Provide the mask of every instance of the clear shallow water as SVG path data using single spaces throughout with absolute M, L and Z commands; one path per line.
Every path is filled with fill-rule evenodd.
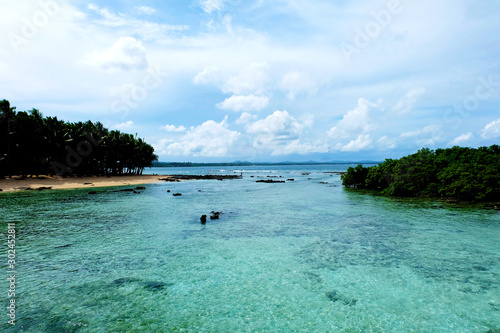
M 152 173 L 191 173 L 195 174 L 243 172 L 243 180 L 219 181 L 193 181 L 151 184 L 140 194 L 113 191 L 109 188 L 98 189 L 98 195 L 89 195 L 87 189 L 0 195 L 2 237 L 6 239 L 6 222 L 17 222 L 17 324 L 14 330 L 5 324 L 6 312 L 2 316 L 0 331 L 55 332 L 498 332 L 500 325 L 500 213 L 493 211 L 447 207 L 437 203 L 416 201 L 404 202 L 347 191 L 340 186 L 340 177 L 323 172 L 345 170 L 347 165 L 297 168 L 292 166 L 260 167 L 167 169 Z M 296 179 L 284 184 L 256 184 L 255 180 L 269 175 Z M 198 217 L 213 210 L 222 211 L 221 219 L 201 225 Z M 2 292 L 3 304 L 7 304 L 6 292 Z M 182 192 L 182 197 L 172 197 L 174 192 Z M 8 283 L 5 279 L 2 289 L 7 291 Z M 3 260 L 0 270 L 8 271 Z

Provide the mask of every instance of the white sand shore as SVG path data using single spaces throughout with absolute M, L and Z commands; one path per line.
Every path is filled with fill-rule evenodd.
M 170 176 L 162 175 L 128 175 L 126 176 L 119 176 L 107 177 L 95 176 L 78 178 L 80 177 L 73 177 L 63 178 L 58 176 L 52 177 L 47 176 L 38 178 L 30 178 L 20 179 L 16 177 L 4 179 L 0 179 L 0 189 L 4 192 L 32 189 L 37 189 L 41 187 L 56 189 L 92 188 L 101 187 L 136 185 L 160 182 L 159 178 L 167 178 Z

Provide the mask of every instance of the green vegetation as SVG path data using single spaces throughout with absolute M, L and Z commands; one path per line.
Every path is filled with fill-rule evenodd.
M 416 153 L 396 160 L 388 159 L 376 166 L 366 167 L 359 165 L 354 168 L 350 167 L 342 177 L 343 185 L 353 187 L 378 191 L 385 195 L 407 197 L 417 196 L 450 198 L 462 201 L 477 202 L 492 202 L 500 200 L 500 146 L 494 145 L 489 147 L 471 148 L 456 147 L 445 149 L 430 150 L 425 147 Z
M 107 175 L 142 174 L 145 167 L 149 167 L 157 158 L 152 147 L 143 140 L 132 135 L 104 128 L 100 122 L 94 123 L 90 121 L 73 123 L 61 121 L 54 117 L 43 117 L 39 110 L 23 111 L 16 112 L 15 107 L 11 107 L 7 100 L 1 100 L 0 105 L 0 177 L 15 175 L 67 174 L 86 175 Z

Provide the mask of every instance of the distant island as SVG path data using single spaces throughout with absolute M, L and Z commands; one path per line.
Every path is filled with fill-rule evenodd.
M 217 162 L 213 163 L 186 162 L 162 162 L 154 161 L 151 166 L 154 167 L 216 167 L 239 166 L 264 166 L 297 165 L 325 165 L 348 164 L 355 164 L 359 163 L 366 164 L 376 164 L 381 163 L 376 161 L 342 161 L 320 162 L 313 161 L 303 162 L 295 162 L 291 161 L 287 162 L 253 162 L 241 161 L 218 163 Z
M 467 148 L 456 146 L 452 148 L 431 150 L 427 148 L 423 148 L 416 153 L 397 159 L 388 159 L 376 166 L 364 167 L 361 164 L 355 167 L 349 167 L 346 174 L 342 175 L 342 184 L 348 187 L 375 191 L 388 196 L 411 197 L 424 197 L 443 198 L 468 202 L 500 202 L 500 146 L 493 145 L 489 147 Z
M 132 135 L 115 130 L 108 130 L 99 122 L 94 123 L 90 121 L 73 123 L 60 120 L 55 117 L 44 117 L 37 108 L 29 111 L 16 111 L 16 107 L 11 107 L 8 100 L 0 100 L 0 179 L 6 176 L 19 175 L 23 176 L 32 175 L 75 175 L 79 176 L 94 175 L 108 176 L 113 175 L 139 175 L 158 158 L 154 153 L 154 149 L 142 139 Z

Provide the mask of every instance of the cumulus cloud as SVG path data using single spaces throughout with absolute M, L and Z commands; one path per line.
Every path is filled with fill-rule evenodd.
M 372 143 L 372 138 L 371 140 L 370 135 L 366 134 L 368 135 L 359 135 L 357 139 L 353 140 L 352 140 L 347 144 L 340 148 L 341 151 L 346 151 L 350 152 L 357 151 L 361 150 L 367 147 Z
M 129 128 L 135 123 L 132 121 L 128 121 L 124 123 L 116 124 L 114 127 L 117 129 L 124 129 Z
M 147 68 L 146 52 L 141 42 L 132 37 L 119 37 L 121 38 L 109 48 L 101 52 L 95 52 L 88 58 L 87 63 L 92 66 L 111 71 L 121 70 L 125 71 L 134 70 L 142 70 Z
M 159 128 L 165 130 L 168 132 L 182 132 L 186 131 L 186 128 L 183 126 L 182 125 L 177 127 L 174 125 L 170 125 L 166 124 L 168 125 L 162 126 Z
M 258 116 L 257 115 L 253 115 L 249 113 L 245 112 L 243 112 L 240 117 L 236 120 L 236 124 L 247 124 L 252 121 L 258 118 Z
M 486 125 L 484 129 L 483 129 L 481 133 L 481 137 L 484 139 L 494 139 L 500 137 L 500 119 L 498 119 Z
M 469 133 L 460 135 L 448 143 L 449 146 L 453 146 L 462 144 L 464 142 L 468 141 L 474 137 L 472 133 L 470 131 Z
M 219 157 L 230 156 L 230 150 L 240 135 L 237 131 L 228 130 L 227 115 L 220 123 L 210 120 L 196 127 L 191 127 L 188 132 L 176 141 L 172 143 L 167 143 L 163 146 L 157 146 L 159 154 L 164 154 L 174 156 L 191 156 L 214 157 Z
M 363 98 L 359 98 L 357 107 L 352 110 L 348 111 L 338 123 L 328 131 L 328 136 L 335 139 L 342 139 L 351 138 L 356 135 L 366 134 L 371 131 L 376 127 L 370 116 L 373 110 L 379 107 L 379 105 L 371 102 Z
M 252 94 L 250 95 L 234 95 L 226 99 L 222 102 L 216 105 L 219 109 L 230 110 L 238 112 L 241 111 L 259 111 L 266 107 L 269 102 L 269 98 L 264 96 L 256 96 Z
M 253 136 L 253 147 L 261 152 L 270 150 L 272 155 L 279 155 L 295 153 L 304 154 L 314 152 L 325 152 L 327 149 L 325 145 L 308 143 L 301 142 L 301 135 L 305 127 L 312 126 L 312 120 L 307 118 L 307 123 L 301 123 L 286 111 L 280 111 L 278 110 L 264 119 L 259 120 L 249 125 L 246 129 L 247 133 Z
M 296 71 L 292 71 L 284 76 L 280 84 L 280 88 L 288 92 L 287 97 L 292 100 L 294 99 L 297 94 L 304 93 L 313 94 L 317 91 L 317 86 L 315 82 L 310 78 L 308 74 Z
M 425 88 L 415 88 L 417 89 L 412 89 L 405 94 L 396 104 L 391 110 L 402 114 L 409 113 L 414 107 L 419 97 L 425 94 L 426 90 Z

